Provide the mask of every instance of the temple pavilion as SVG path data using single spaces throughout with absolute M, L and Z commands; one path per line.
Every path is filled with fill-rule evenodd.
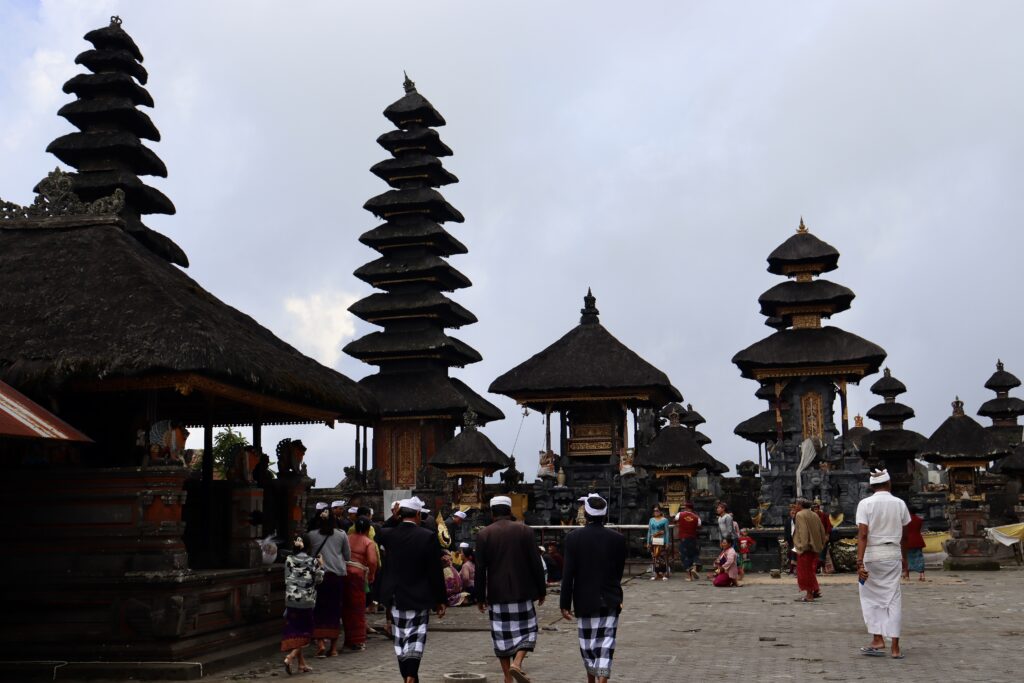
M 758 298 L 762 315 L 776 332 L 737 353 L 732 359 L 744 377 L 754 380 L 774 393 L 775 437 L 769 447 L 768 467 L 762 471 L 762 495 L 770 505 L 763 514 L 766 524 L 782 524 L 786 505 L 794 496 L 805 495 L 840 507 L 851 518 L 867 486 L 860 457 L 845 458 L 842 442 L 835 439 L 847 431 L 847 387 L 876 372 L 887 354 L 876 344 L 822 321 L 849 308 L 855 294 L 849 288 L 819 277 L 838 268 L 839 251 L 810 232 L 801 220 L 798 230 L 768 255 L 768 272 L 788 279 L 766 291 Z M 834 403 L 838 396 L 841 408 L 840 421 L 835 420 Z
M 262 425 L 370 423 L 378 411 L 373 396 L 350 379 L 301 354 L 250 317 L 220 301 L 183 272 L 187 257 L 170 239 L 144 226 L 141 215 L 174 211 L 168 198 L 139 180 L 140 175 L 166 175 L 164 164 L 142 141 L 160 139 L 154 124 L 137 106 L 152 106 L 140 50 L 116 17 L 84 38 L 94 46 L 75 59 L 89 72 L 72 77 L 63 88 L 77 97 L 59 112 L 80 130 L 56 139 L 48 148 L 75 171 L 55 171 L 38 184 L 32 206 L 0 202 L 0 378 L 92 441 L 42 450 L 28 443 L 5 443 L 0 528 L 8 554 L 31 559 L 32 572 L 6 562 L 5 585 L 18 587 L 6 596 L 0 624 L 0 651 L 20 659 L 185 659 L 279 632 L 283 598 L 282 565 L 264 565 L 257 539 L 274 532 L 287 539 L 300 526 L 309 484 L 297 444 L 286 440 L 276 478 L 261 455 Z M 213 481 L 213 428 L 251 425 L 256 449 L 229 462 L 225 479 Z M 189 429 L 203 430 L 204 454 L 200 465 L 182 449 Z
M 480 353 L 445 332 L 477 321 L 477 317 L 446 294 L 472 285 L 469 279 L 446 261 L 447 257 L 467 253 L 467 248 L 442 225 L 463 222 L 465 218 L 435 189 L 459 180 L 442 166 L 441 158 L 453 153 L 441 140 L 435 128 L 445 125 L 446 121 L 406 76 L 404 96 L 384 109 L 384 116 L 397 128 L 380 136 L 376 141 L 393 156 L 373 166 L 370 170 L 393 188 L 368 200 L 363 207 L 385 222 L 358 238 L 381 255 L 355 271 L 356 277 L 379 290 L 352 305 L 349 310 L 361 319 L 383 328 L 347 344 L 344 352 L 378 368 L 378 372 L 363 379 L 359 384 L 376 398 L 381 416 L 373 425 L 373 470 L 363 460 L 363 472 L 372 472 L 377 480 L 366 482 L 371 488 L 406 489 L 432 486 L 431 469 L 427 466 L 440 447 L 452 438 L 467 409 L 474 411 L 479 426 L 505 417 L 499 409 L 458 379 L 449 376 L 449 369 L 481 361 Z
M 636 425 L 636 411 L 641 408 L 659 409 L 669 402 L 682 400 L 680 393 L 663 373 L 615 338 L 600 322 L 595 297 L 588 289 L 581 312 L 580 323 L 557 341 L 493 381 L 489 391 L 514 398 L 521 406 L 541 412 L 545 417 L 545 450 L 541 455 L 541 475 L 534 489 L 534 506 L 540 523 L 565 521 L 576 516 L 576 498 L 591 491 L 605 495 L 609 499 L 611 519 L 630 523 L 647 519 L 648 492 L 638 481 L 632 460 L 636 435 L 631 440 L 628 416 L 631 411 Z M 558 415 L 557 453 L 552 442 L 551 421 L 553 413 Z

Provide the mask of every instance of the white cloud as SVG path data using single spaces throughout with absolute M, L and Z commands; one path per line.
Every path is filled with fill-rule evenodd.
M 325 365 L 333 367 L 340 358 L 342 342 L 355 334 L 353 317 L 346 309 L 358 299 L 355 295 L 341 291 L 324 291 L 304 297 L 292 297 L 285 300 L 284 305 L 285 309 L 295 324 L 288 328 L 283 336 L 298 348 Z

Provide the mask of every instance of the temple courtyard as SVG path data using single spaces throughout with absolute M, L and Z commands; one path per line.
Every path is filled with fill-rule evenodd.
M 814 604 L 797 603 L 795 578 L 772 579 L 763 574 L 750 577 L 741 589 L 718 589 L 705 582 L 694 584 L 676 577 L 659 584 L 641 576 L 626 581 L 624 611 L 611 680 L 668 683 L 676 681 L 1020 681 L 1024 668 L 1024 571 L 1012 568 L 996 572 L 957 573 L 929 572 L 929 582 L 910 581 L 904 585 L 904 660 L 859 656 L 857 648 L 868 643 L 861 619 L 855 577 L 846 574 L 822 578 L 823 600 Z M 440 683 L 446 673 L 465 671 L 485 674 L 491 683 L 503 680 L 492 653 L 487 621 L 473 606 L 451 609 L 441 622 L 433 618 L 421 672 L 422 683 Z M 574 625 L 559 618 L 556 594 L 539 610 L 542 630 L 537 652 L 527 660 L 527 671 L 536 683 L 584 680 Z M 399 679 L 390 641 L 372 634 L 365 652 L 309 661 L 316 671 L 295 678 L 310 683 L 349 681 L 390 683 Z M 286 678 L 278 653 L 271 648 L 246 665 L 210 674 L 206 680 L 221 682 Z

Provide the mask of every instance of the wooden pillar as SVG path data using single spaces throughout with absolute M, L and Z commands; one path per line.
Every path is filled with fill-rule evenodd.
M 841 404 L 842 434 L 844 441 L 844 447 L 848 428 L 848 417 L 847 394 L 847 383 L 845 379 L 841 379 L 839 383 L 839 389 Z
M 560 456 L 566 456 L 568 452 L 568 420 L 565 409 L 559 412 L 560 418 Z
M 262 425 L 260 421 L 256 421 L 253 425 L 253 446 L 257 453 L 262 453 Z
M 357 472 L 361 472 L 360 465 L 360 456 L 361 452 L 360 447 L 360 427 L 357 423 L 355 427 L 354 461 L 354 466 Z
M 551 431 L 550 426 L 551 406 L 547 405 L 545 408 L 545 446 L 547 451 L 551 451 Z
M 367 431 L 368 427 L 364 425 L 362 428 L 363 432 L 362 447 L 362 471 L 364 476 L 368 473 L 368 436 Z
M 206 564 L 210 563 L 212 551 L 215 541 L 212 537 L 212 530 L 214 503 L 213 496 L 213 478 L 214 474 L 213 459 L 213 446 L 214 442 L 212 418 L 208 408 L 204 426 L 204 452 L 202 464 L 202 507 L 201 507 L 204 531 L 201 544 Z

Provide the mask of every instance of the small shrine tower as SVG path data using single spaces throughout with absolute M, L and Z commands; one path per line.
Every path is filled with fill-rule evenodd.
M 906 392 L 906 385 L 891 375 L 889 368 L 885 368 L 883 377 L 870 386 L 871 392 L 882 397 L 884 401 L 870 409 L 866 415 L 880 424 L 879 430 L 869 432 L 862 437 L 860 443 L 861 455 L 872 468 L 886 468 L 891 476 L 893 494 L 908 500 L 910 495 L 914 477 L 916 455 L 927 439 L 917 432 L 904 429 L 903 425 L 906 420 L 913 418 L 915 414 L 912 408 L 896 401 L 896 397 Z
M 385 222 L 360 236 L 360 241 L 382 255 L 354 272 L 357 277 L 380 291 L 357 302 L 348 309 L 356 316 L 381 328 L 345 346 L 344 352 L 378 368 L 378 372 L 359 382 L 377 398 L 382 418 L 374 425 L 373 466 L 385 487 L 406 489 L 429 485 L 431 470 L 426 467 L 437 450 L 452 437 L 466 410 L 473 409 L 480 425 L 505 417 L 498 408 L 448 373 L 451 367 L 461 367 L 482 360 L 478 352 L 444 331 L 476 322 L 478 318 L 445 294 L 472 285 L 467 277 L 447 263 L 446 257 L 467 253 L 467 248 L 441 225 L 447 222 L 461 223 L 465 218 L 435 189 L 459 180 L 442 166 L 440 158 L 453 153 L 441 140 L 435 128 L 445 125 L 445 120 L 407 76 L 404 83 L 405 95 L 384 110 L 384 116 L 397 127 L 376 140 L 392 157 L 373 166 L 370 170 L 393 188 L 367 201 L 364 208 Z
M 996 397 L 984 402 L 978 410 L 978 415 L 992 419 L 992 424 L 988 429 L 996 438 L 1004 441 L 1006 445 L 1013 447 L 1020 445 L 1022 440 L 1022 427 L 1018 423 L 1018 417 L 1024 413 L 1024 401 L 1019 398 L 1009 396 L 1009 392 L 1021 385 L 1021 381 L 1014 375 L 1004 369 L 1004 363 L 997 359 L 996 370 L 990 378 L 985 383 L 984 387 L 996 393 Z
M 795 496 L 819 497 L 826 503 L 840 506 L 847 516 L 853 516 L 858 501 L 865 494 L 866 482 L 859 459 L 843 459 L 843 448 L 835 437 L 847 431 L 846 387 L 877 371 L 886 355 L 881 347 L 835 326 L 823 326 L 822 321 L 849 308 L 855 295 L 849 288 L 818 277 L 838 267 L 839 251 L 809 232 L 801 219 L 798 230 L 767 257 L 769 272 L 789 279 L 769 289 L 759 297 L 761 312 L 777 332 L 737 353 L 732 359 L 744 376 L 771 387 L 774 393 L 775 443 L 770 446 L 769 467 L 762 471 L 762 492 L 773 504 L 765 515 L 768 524 L 781 524 L 786 504 Z M 833 406 L 837 395 L 841 403 L 842 416 L 837 427 Z

